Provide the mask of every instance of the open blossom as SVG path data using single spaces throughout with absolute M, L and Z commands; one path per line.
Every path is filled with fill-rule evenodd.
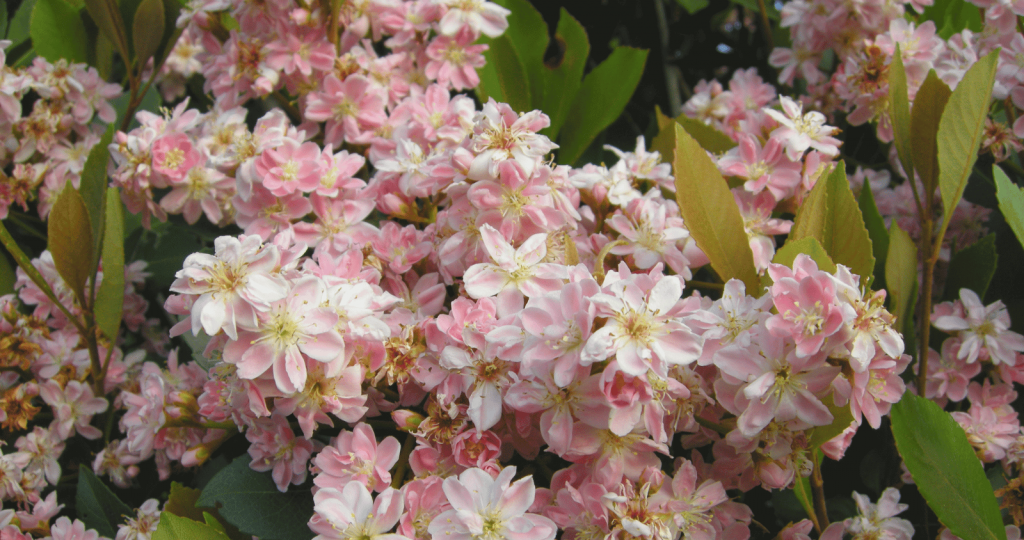
M 936 307 L 932 322 L 935 327 L 946 332 L 957 332 L 961 340 L 958 357 L 972 363 L 980 358 L 990 360 L 994 364 L 1014 365 L 1017 361 L 1017 352 L 1024 352 L 1024 336 L 1010 330 L 1010 318 L 1005 306 L 1000 300 L 985 306 L 974 291 L 965 288 L 960 290 L 960 304 L 949 310 L 940 305 Z
M 606 278 L 603 292 L 591 298 L 598 310 L 598 316 L 608 317 L 608 322 L 589 337 L 581 358 L 586 363 L 604 360 L 614 355 L 619 366 L 625 373 L 635 376 L 644 375 L 651 369 L 660 377 L 666 377 L 670 364 L 684 365 L 694 362 L 701 356 L 702 341 L 680 319 L 682 308 L 680 302 L 683 286 L 679 277 L 636 274 L 622 277 L 610 272 Z
M 523 295 L 531 297 L 554 291 L 561 287 L 565 269 L 559 265 L 541 262 L 547 253 L 547 235 L 541 234 L 533 235 L 518 248 L 514 248 L 497 230 L 488 225 L 484 225 L 479 229 L 484 245 L 494 264 L 476 264 L 467 269 L 464 277 L 467 293 L 473 298 L 483 298 L 498 295 L 499 308 L 509 309 L 516 304 L 521 308 Z
M 95 397 L 91 388 L 87 385 L 74 380 L 67 382 L 63 389 L 56 380 L 50 380 L 40 386 L 39 392 L 44 401 L 53 408 L 54 414 L 53 429 L 62 439 L 66 439 L 76 432 L 86 438 L 91 439 L 99 438 L 102 434 L 100 430 L 89 423 L 95 414 L 106 411 L 108 404 L 107 400 L 101 397 Z
M 449 538 L 453 540 L 522 540 L 554 540 L 557 530 L 556 526 L 549 518 L 526 512 L 534 504 L 535 490 L 532 477 L 526 477 L 511 483 L 516 471 L 516 467 L 506 467 L 494 478 L 483 470 L 476 468 L 466 470 L 457 476 L 444 479 L 443 488 L 452 509 L 442 513 L 433 519 L 429 526 L 429 533 L 435 537 Z
M 251 445 L 248 452 L 252 460 L 249 466 L 254 470 L 263 472 L 272 470 L 272 477 L 278 489 L 283 493 L 287 490 L 289 484 L 300 485 L 306 480 L 307 466 L 316 446 L 312 441 L 296 437 L 288 423 L 287 417 L 283 414 L 274 414 L 270 419 L 262 418 L 255 422 L 251 429 L 245 433 Z
M 833 523 L 821 536 L 821 540 L 842 540 L 844 532 L 855 538 L 883 538 L 893 540 L 911 540 L 914 535 L 914 528 L 909 521 L 895 516 L 906 510 L 909 505 L 899 504 L 900 492 L 896 489 L 891 487 L 884 490 L 877 503 L 873 503 L 864 495 L 854 492 L 853 496 L 859 511 L 859 515 L 841 522 Z
M 315 540 L 409 540 L 409 538 L 400 534 L 389 533 L 399 521 L 404 507 L 404 499 L 399 491 L 388 487 L 374 499 L 364 484 L 357 481 L 349 481 L 342 489 L 328 488 L 321 489 L 314 496 L 314 516 L 310 521 L 310 528 L 319 533 Z
M 378 444 L 371 426 L 360 422 L 350 431 L 342 431 L 334 441 L 315 456 L 314 462 L 319 472 L 314 478 L 314 483 L 321 488 L 343 489 L 350 481 L 358 481 L 372 491 L 379 492 L 390 486 L 391 480 L 390 470 L 399 458 L 400 445 L 394 437 L 386 437 Z
M 786 96 L 780 96 L 781 112 L 766 107 L 763 111 L 782 125 L 772 133 L 772 138 L 778 139 L 784 146 L 788 157 L 792 160 L 799 160 L 804 152 L 809 149 L 813 149 L 830 156 L 838 155 L 838 146 L 841 142 L 831 136 L 837 133 L 837 129 L 825 124 L 826 118 L 821 112 L 813 111 L 803 114 L 801 104 Z
M 211 337 L 222 331 L 233 339 L 237 339 L 237 329 L 240 324 L 245 328 L 257 328 L 257 312 L 268 310 L 271 303 L 286 297 L 286 289 L 282 280 L 271 273 L 280 263 L 280 253 L 275 245 L 263 245 L 259 236 L 243 236 L 239 238 L 224 236 L 215 239 L 215 255 L 196 253 L 186 258 L 183 269 L 176 274 L 177 279 L 169 288 L 173 292 L 198 296 L 191 310 L 191 328 L 195 335 L 201 327 Z
M 279 390 L 288 394 L 301 390 L 306 386 L 307 372 L 304 356 L 326 363 L 332 363 L 339 358 L 344 349 L 342 337 L 335 328 L 339 315 L 329 307 L 322 307 L 327 294 L 325 283 L 315 276 L 305 276 L 294 283 L 285 298 L 272 304 L 266 312 L 260 313 L 257 325 L 253 329 L 239 332 L 239 339 L 231 342 L 224 349 L 224 361 L 238 365 L 238 376 L 245 379 L 255 379 L 270 369 Z
M 439 22 L 438 26 L 441 33 L 449 36 L 458 33 L 460 29 L 467 28 L 474 33 L 481 33 L 490 37 L 499 37 L 508 27 L 507 17 L 511 12 L 497 4 L 484 0 L 441 0 L 440 4 L 446 6 L 447 10 Z
M 794 261 L 792 270 L 780 264 L 769 264 L 768 273 L 774 281 L 771 291 L 778 314 L 773 316 L 767 321 L 766 326 L 775 336 L 792 336 L 797 345 L 796 352 L 798 356 L 811 356 L 822 350 L 826 339 L 841 330 L 844 324 L 855 316 L 854 308 L 847 304 L 838 304 L 836 298 L 836 284 L 831 275 L 818 269 L 816 264 L 807 254 L 798 254 Z

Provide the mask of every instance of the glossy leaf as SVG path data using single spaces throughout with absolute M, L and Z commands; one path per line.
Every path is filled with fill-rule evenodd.
M 12 42 L 11 46 L 8 49 L 8 53 L 12 49 L 20 45 L 30 38 L 29 33 L 32 13 L 36 4 L 36 0 L 24 0 L 19 6 L 14 15 L 10 21 L 6 38 Z
M 64 0 L 36 0 L 31 17 L 29 31 L 35 52 L 52 63 L 62 58 L 70 62 L 86 63 L 90 43 L 83 23 L 78 11 Z
M 878 209 L 869 183 L 865 182 L 858 199 L 858 203 L 872 246 L 872 251 L 876 261 L 873 273 L 875 277 L 874 288 L 879 289 L 878 279 L 884 280 L 885 263 L 888 251 L 889 237 L 884 221 Z
M 993 165 L 993 174 L 997 190 L 997 196 L 999 204 L 999 208 L 1008 224 L 1020 243 L 1024 246 L 1024 190 L 1013 183 L 1000 167 Z
M 990 234 L 970 246 L 957 252 L 952 257 L 947 272 L 944 299 L 949 300 L 958 299 L 960 288 L 966 288 L 972 290 L 983 300 L 996 270 L 998 259 L 995 234 Z
M 887 289 L 890 296 L 890 304 L 889 311 L 897 317 L 897 324 L 904 329 L 913 326 L 908 324 L 911 317 L 910 311 L 913 305 L 917 284 L 918 250 L 912 238 L 894 221 L 889 231 L 889 248 L 886 260 L 885 274 Z M 914 350 L 908 347 L 908 351 Z
M 132 36 L 135 56 L 133 61 L 138 64 L 144 64 L 155 55 L 161 44 L 165 28 L 165 13 L 163 0 L 142 0 L 134 14 Z
M 835 263 L 844 265 L 850 268 L 852 272 L 867 280 L 873 273 L 875 263 L 871 241 L 858 204 L 851 191 L 845 172 L 845 163 L 839 162 L 830 174 L 820 178 L 797 213 L 789 238 L 795 240 L 811 237 L 816 238 Z
M 892 407 L 892 430 L 898 450 L 922 495 L 943 524 L 956 536 L 978 540 L 1006 540 L 1006 535 L 996 500 L 981 463 L 970 444 L 964 431 L 950 415 L 932 401 L 907 392 L 899 402 Z
M 565 164 L 574 164 L 600 132 L 612 124 L 622 113 L 633 94 L 642 75 L 648 51 L 629 47 L 616 47 L 608 58 L 594 69 L 584 78 L 560 135 L 558 157 L 559 162 Z
M 983 134 L 984 123 L 989 107 L 999 52 L 995 51 L 977 61 L 967 72 L 950 97 L 939 122 L 937 145 L 939 169 L 939 184 L 946 216 L 950 215 L 960 200 L 976 161 Z
M 111 125 L 97 144 L 90 151 L 82 170 L 79 191 L 89 215 L 89 225 L 93 240 L 93 249 L 91 261 L 94 269 L 98 262 L 102 244 L 104 218 L 106 214 L 105 206 L 108 186 L 107 166 L 110 159 L 110 152 L 108 148 L 115 130 L 115 126 Z
M 195 521 L 185 517 L 181 517 L 164 510 L 161 514 L 157 530 L 153 533 L 152 540 L 228 540 L 228 536 L 223 531 L 216 528 L 207 523 Z
M 939 168 L 938 159 L 937 136 L 941 117 L 951 94 L 949 87 L 939 79 L 935 71 L 931 69 L 916 95 L 911 113 L 911 148 L 915 169 L 924 184 L 924 193 L 933 193 L 937 185 Z
M 480 78 L 480 83 L 476 90 L 479 99 L 485 103 L 490 97 L 499 102 L 507 103 L 517 112 L 529 111 L 532 103 L 529 81 L 525 66 L 512 45 L 508 37 L 503 35 L 488 42 L 489 48 L 486 55 L 487 64 L 478 71 Z
M 899 158 L 908 177 L 912 178 L 914 169 L 911 147 L 911 121 L 907 79 L 899 44 L 897 44 L 889 69 L 889 115 L 892 123 L 893 135 L 893 142 L 897 150 Z
M 732 193 L 713 162 L 694 138 L 689 135 L 681 125 L 675 124 L 675 149 L 673 161 L 673 168 L 676 179 L 676 195 L 682 216 L 692 237 L 710 261 L 712 267 L 723 281 L 735 278 L 744 282 L 748 294 L 759 296 L 760 285 L 741 214 Z
M 96 529 L 100 535 L 112 538 L 116 535 L 118 526 L 124 521 L 123 516 L 134 516 L 135 512 L 117 497 L 92 471 L 89 467 L 83 464 L 79 466 L 79 473 L 75 501 L 77 516 L 88 528 Z
M 74 293 L 82 306 L 87 306 L 84 290 L 86 282 L 92 275 L 93 266 L 91 264 L 93 240 L 91 232 L 89 216 L 84 202 L 78 191 L 68 182 L 53 205 L 48 220 L 48 248 L 53 257 L 56 270 Z
M 805 254 L 810 256 L 815 262 L 820 270 L 830 273 L 836 272 L 837 268 L 835 264 L 816 238 L 810 237 L 797 240 L 789 240 L 783 244 L 783 246 L 777 250 L 772 262 L 776 264 L 781 264 L 791 268 L 796 256 L 800 254 Z
M 527 84 L 531 100 L 527 107 L 515 111 L 524 112 L 539 108 L 544 89 L 543 58 L 549 42 L 548 27 L 542 16 L 528 0 L 498 0 L 498 4 L 512 11 L 507 18 L 509 25 L 502 37 L 506 38 L 524 67 Z
M 567 117 L 580 86 L 590 48 L 586 31 L 578 21 L 562 8 L 555 36 L 556 45 L 559 51 L 558 57 L 544 64 L 544 89 L 540 109 L 550 117 L 551 125 L 541 132 L 550 138 L 556 140 Z
M 242 455 L 215 475 L 205 487 L 196 504 L 201 507 L 214 507 L 219 504 L 219 514 L 229 523 L 235 526 L 243 533 L 258 536 L 264 540 L 308 540 L 314 536 L 306 524 L 313 513 L 313 500 L 311 491 L 307 488 L 295 487 L 284 493 L 278 490 L 269 472 L 263 473 L 254 471 L 248 466 L 251 459 L 248 455 Z
M 103 238 L 102 254 L 103 278 L 97 293 L 94 311 L 96 324 L 105 335 L 112 340 L 116 339 L 123 313 L 125 285 L 124 266 L 124 220 L 118 187 L 108 187 L 107 192 L 105 228 Z

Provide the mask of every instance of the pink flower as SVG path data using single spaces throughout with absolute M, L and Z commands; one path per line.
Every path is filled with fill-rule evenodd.
M 333 75 L 329 75 L 324 81 L 320 91 L 309 93 L 305 113 L 306 118 L 318 122 L 327 121 L 325 143 L 339 148 L 344 142 L 357 143 L 368 143 L 372 130 L 381 126 L 386 122 L 387 116 L 384 109 L 387 102 L 387 95 L 385 90 L 360 74 L 354 74 L 347 77 L 343 82 Z
M 467 28 L 474 34 L 482 33 L 487 36 L 492 38 L 500 36 L 508 27 L 507 17 L 511 12 L 497 4 L 484 0 L 441 0 L 440 3 L 447 7 L 446 11 L 438 24 L 438 28 L 441 33 L 449 36 L 454 35 Z
M 782 125 L 772 132 L 772 137 L 777 139 L 784 145 L 788 158 L 795 161 L 800 160 L 802 154 L 809 148 L 813 149 L 830 156 L 838 155 L 838 146 L 841 142 L 831 136 L 838 132 L 836 128 L 825 124 L 826 118 L 822 113 L 815 111 L 803 114 L 801 104 L 785 96 L 780 96 L 781 112 L 766 107 L 763 111 Z
M 264 472 L 272 470 L 272 477 L 278 489 L 282 492 L 287 491 L 289 484 L 300 485 L 305 481 L 310 458 L 318 443 L 301 438 L 297 438 L 289 425 L 287 416 L 283 414 L 275 414 L 268 418 L 261 418 L 255 421 L 253 425 L 245 434 L 251 445 L 247 451 L 252 459 L 250 466 L 253 470 Z
M 437 36 L 426 49 L 426 55 L 430 59 L 425 68 L 425 74 L 428 78 L 436 80 L 438 84 L 458 90 L 474 88 L 481 82 L 475 69 L 483 67 L 487 63 L 482 53 L 488 49 L 488 44 L 471 45 L 476 40 L 476 36 L 469 28 L 464 28 L 452 37 L 444 35 Z
M 245 328 L 257 328 L 257 313 L 269 309 L 271 303 L 284 298 L 287 290 L 281 278 L 270 273 L 280 263 L 280 255 L 276 246 L 263 244 L 258 236 L 243 236 L 237 238 L 228 236 L 218 237 L 214 243 L 215 255 L 197 253 L 189 256 L 184 262 L 184 268 L 176 274 L 177 279 L 169 289 L 174 292 L 197 296 L 191 312 L 191 327 L 195 335 L 201 327 L 210 337 L 222 331 L 232 339 L 237 339 L 237 327 L 240 323 Z
M 855 311 L 850 305 L 836 305 L 836 285 L 831 275 L 818 269 L 816 264 L 807 254 L 799 254 L 794 261 L 792 270 L 780 264 L 769 264 L 768 273 L 774 281 L 771 291 L 775 306 L 779 313 L 768 319 L 766 326 L 775 336 L 790 337 L 796 341 L 796 355 L 803 357 L 815 354 L 822 349 L 826 338 L 840 331 L 845 323 L 854 317 Z
M 375 501 L 365 486 L 357 481 L 349 481 L 341 489 L 327 488 L 319 490 L 314 496 L 314 508 L 315 514 L 309 523 L 311 529 L 319 534 L 317 538 L 323 540 L 410 540 L 406 536 L 387 532 L 394 528 L 402 514 L 404 503 L 404 499 L 399 491 L 389 487 L 379 494 Z
M 977 294 L 969 289 L 960 289 L 960 300 L 963 312 L 944 315 L 938 315 L 939 306 L 936 306 L 936 313 L 932 318 L 932 323 L 936 328 L 948 332 L 957 332 L 962 340 L 957 357 L 972 363 L 978 359 L 990 359 L 995 365 L 1004 364 L 1012 366 L 1016 363 L 1016 352 L 1024 352 L 1024 336 L 1010 330 L 1010 318 L 1005 306 L 1000 300 L 987 306 L 983 305 Z
M 728 152 L 718 160 L 718 165 L 723 173 L 745 179 L 744 189 L 755 194 L 767 189 L 778 202 L 793 195 L 801 180 L 802 163 L 792 160 L 784 153 L 782 144 L 778 138 L 770 138 L 762 148 L 756 137 L 743 133 L 739 138 L 739 145 Z
M 352 481 L 357 481 L 373 491 L 380 492 L 389 487 L 391 482 L 390 470 L 399 459 L 400 445 L 394 437 L 386 437 L 378 444 L 372 429 L 368 424 L 359 423 L 350 431 L 342 431 L 335 440 L 315 457 L 314 463 L 319 472 L 314 478 L 314 483 L 321 488 L 342 489 Z
M 678 318 L 682 313 L 681 297 L 683 288 L 682 280 L 675 276 L 659 276 L 655 274 L 635 274 L 620 278 L 616 272 L 610 272 L 606 278 L 602 293 L 594 296 L 592 300 L 597 307 L 599 317 L 609 317 L 604 326 L 593 333 L 588 340 L 582 355 L 583 362 L 590 363 L 603 360 L 613 355 L 624 373 L 635 376 L 645 375 L 649 369 L 662 378 L 667 377 L 669 365 L 687 365 L 697 360 L 701 355 L 702 341 Z
M 872 536 L 894 540 L 912 540 L 914 533 L 914 529 L 911 523 L 907 520 L 895 517 L 909 507 L 905 504 L 899 504 L 900 494 L 898 490 L 890 487 L 885 489 L 875 505 L 865 496 L 854 491 L 853 496 L 861 515 L 847 519 L 843 524 L 846 532 L 855 537 L 868 537 Z
M 559 265 L 541 262 L 547 254 L 547 234 L 533 235 L 516 249 L 495 229 L 489 225 L 484 225 L 479 229 L 484 245 L 494 264 L 476 264 L 466 270 L 464 278 L 467 293 L 475 299 L 498 295 L 499 309 L 512 311 L 516 303 L 522 307 L 522 296 L 534 297 L 556 290 L 562 286 L 565 273 L 564 268 Z
M 276 196 L 282 196 L 290 194 L 296 191 L 307 192 L 313 191 L 320 183 L 321 170 L 319 161 L 321 153 L 320 149 L 314 142 L 301 143 L 289 138 L 279 147 L 265 151 L 257 159 L 255 165 L 256 171 L 262 178 L 263 186 Z
M 62 516 L 57 519 L 50 529 L 50 540 L 100 540 L 99 533 L 93 529 L 86 529 L 85 524 L 77 519 L 73 522 L 67 517 Z
M 39 385 L 39 395 L 53 410 L 54 418 L 51 428 L 61 439 L 67 439 L 76 432 L 87 439 L 98 439 L 103 433 L 97 428 L 89 424 L 94 414 L 106 411 L 108 406 L 107 400 L 101 397 L 95 397 L 91 388 L 87 385 L 74 380 L 68 381 L 63 390 L 57 381 L 51 379 Z
M 461 473 L 458 478 L 450 477 L 444 480 L 443 488 L 452 509 L 442 513 L 432 520 L 428 529 L 431 536 L 462 540 L 476 540 L 484 536 L 489 540 L 553 540 L 557 532 L 557 526 L 549 518 L 526 512 L 534 502 L 535 490 L 532 477 L 525 477 L 510 485 L 516 471 L 516 467 L 506 467 L 495 479 L 479 468 L 469 469 Z
M 819 395 L 826 391 L 841 369 L 827 365 L 823 354 L 801 356 L 782 339 L 761 328 L 754 343 L 749 349 L 735 345 L 720 350 L 716 358 L 716 365 L 721 369 L 725 383 L 740 385 L 742 395 L 737 395 L 737 409 L 743 409 L 738 419 L 737 427 L 747 437 L 754 436 L 774 420 L 780 422 L 798 419 L 810 426 L 828 425 L 833 419 L 832 415 L 819 399 Z
M 192 143 L 189 137 L 182 133 L 173 133 L 154 140 L 152 152 L 152 164 L 153 170 L 164 176 L 170 181 L 180 181 L 190 169 L 204 161 L 202 154 Z
M 268 310 L 260 315 L 258 324 L 253 329 L 240 332 L 238 340 L 231 341 L 224 349 L 224 361 L 238 365 L 238 376 L 245 379 L 255 379 L 273 367 L 273 377 L 279 390 L 287 394 L 300 391 L 305 387 L 307 376 L 306 366 L 303 355 L 320 362 L 331 363 L 340 358 L 345 347 L 342 338 L 335 328 L 338 321 L 338 314 L 330 307 L 321 307 L 326 301 L 326 286 L 322 280 L 314 276 L 305 276 L 294 283 L 286 297 L 272 304 Z
M 550 119 L 540 111 L 533 111 L 520 115 L 507 104 L 495 102 L 492 97 L 483 107 L 477 116 L 470 148 L 476 155 L 472 159 L 467 176 L 475 180 L 496 180 L 499 176 L 499 166 L 506 162 L 518 168 L 523 178 L 530 178 L 544 156 L 557 147 L 547 137 L 536 133 L 550 125 Z

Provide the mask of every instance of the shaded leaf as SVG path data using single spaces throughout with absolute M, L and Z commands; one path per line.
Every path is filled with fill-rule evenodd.
M 889 249 L 887 254 L 885 271 L 887 290 L 890 296 L 890 304 L 889 311 L 896 316 L 898 327 L 911 330 L 913 336 L 910 312 L 916 296 L 918 259 L 917 248 L 911 237 L 894 221 L 889 231 Z M 914 351 L 908 345 L 907 351 Z
M 122 320 L 125 288 L 124 263 L 124 222 L 120 197 L 118 187 L 107 187 L 106 215 L 102 251 L 103 278 L 97 293 L 94 310 L 96 324 L 105 335 L 112 340 L 116 338 Z
M 924 184 L 924 193 L 933 193 L 937 185 L 939 168 L 938 161 L 937 137 L 939 122 L 951 94 L 949 87 L 939 79 L 935 71 L 931 69 L 916 95 L 911 116 L 911 148 L 915 169 Z
M 907 79 L 899 44 L 897 44 L 889 69 L 889 113 L 893 130 L 893 142 L 897 150 L 899 158 L 908 178 L 913 178 L 914 168 L 911 147 L 911 120 Z
M 91 263 L 93 242 L 88 212 L 79 192 L 68 182 L 53 205 L 48 220 L 48 248 L 54 260 L 54 265 L 58 272 L 76 296 L 82 307 L 87 306 L 84 290 L 86 281 L 92 276 L 92 267 Z
M 110 9 L 116 4 L 103 0 L 85 0 L 85 6 L 88 13 L 99 29 L 103 36 L 105 36 L 109 43 L 113 44 L 122 55 L 127 54 L 128 46 L 123 28 L 123 23 L 120 18 L 120 11 Z M 130 59 L 125 58 L 126 62 Z
M 950 415 L 932 401 L 907 392 L 900 401 L 891 408 L 892 430 L 898 450 L 923 497 L 941 521 L 953 534 L 962 538 L 1000 540 L 1006 540 L 1006 535 L 996 500 L 981 463 L 970 444 L 963 430 Z
M 789 238 L 795 240 L 811 237 L 816 238 L 835 263 L 847 266 L 865 282 L 873 273 L 875 263 L 871 241 L 858 204 L 850 188 L 845 172 L 845 163 L 839 162 L 828 175 L 820 178 L 798 211 Z
M 939 185 L 946 217 L 950 216 L 961 198 L 977 158 L 986 117 L 988 112 L 999 52 L 998 50 L 978 60 L 968 71 L 950 96 L 939 122 L 937 145 L 939 169 Z
M 93 239 L 91 264 L 95 269 L 102 247 L 104 215 L 106 215 L 105 204 L 108 186 L 107 167 L 110 157 L 108 146 L 112 140 L 115 129 L 115 125 L 110 125 L 101 139 L 90 151 L 82 171 L 79 192 L 88 212 L 89 220 L 89 226 Z
M 612 124 L 622 113 L 634 92 L 642 75 L 648 51 L 629 47 L 616 47 L 605 61 L 592 70 L 583 80 L 561 132 L 559 143 L 558 159 L 561 164 L 574 164 L 599 133 Z
M 489 48 L 486 52 L 487 64 L 478 71 L 480 78 L 480 83 L 475 90 L 482 103 L 491 98 L 498 102 L 508 103 L 514 111 L 519 112 L 529 111 L 532 101 L 529 82 L 525 67 L 508 38 L 503 35 L 488 42 Z
M 161 44 L 165 28 L 165 12 L 163 0 L 142 0 L 134 14 L 132 36 L 135 56 L 132 60 L 137 64 L 145 64 L 150 58 L 154 56 Z
M 966 288 L 975 292 L 983 301 L 996 269 L 998 259 L 995 234 L 990 234 L 966 248 L 957 252 L 952 257 L 947 272 L 944 296 L 944 300 L 954 300 L 959 298 L 959 292 L 961 288 Z
M 843 406 L 835 406 L 834 399 L 831 395 L 823 401 L 824 405 L 828 408 L 834 419 L 830 425 L 815 427 L 810 433 L 808 441 L 808 447 L 810 451 L 814 451 L 827 442 L 843 433 L 854 421 L 849 405 Z
M 524 112 L 540 108 L 544 87 L 543 58 L 549 42 L 548 27 L 542 16 L 528 0 L 498 0 L 495 2 L 511 11 L 507 19 L 509 26 L 499 39 L 505 38 L 516 54 L 523 67 L 527 85 L 531 99 L 526 107 L 514 110 Z M 486 36 L 481 43 L 490 43 Z
M 75 501 L 77 516 L 88 528 L 96 529 L 100 535 L 112 538 L 116 535 L 118 526 L 125 521 L 125 516 L 134 516 L 135 512 L 115 495 L 93 472 L 90 468 L 83 464 L 79 466 L 79 474 Z
M 555 64 L 547 63 L 544 67 L 544 82 L 543 97 L 540 108 L 550 117 L 551 125 L 540 132 L 556 141 L 571 108 L 572 104 L 581 84 L 587 57 L 591 51 L 586 31 L 578 21 L 562 7 L 555 37 L 559 55 Z
M 29 35 L 31 16 L 37 0 L 24 0 L 19 6 L 14 15 L 10 21 L 6 38 L 12 42 L 8 49 L 8 51 L 20 45 L 30 38 L 30 33 Z
M 169 497 L 163 509 L 165 513 L 170 513 L 180 517 L 185 517 L 197 521 L 202 521 L 204 512 L 196 507 L 196 503 L 201 495 L 201 490 L 190 488 L 183 485 L 177 482 L 172 482 Z
M 264 540 L 308 540 L 314 536 L 306 524 L 313 513 L 313 500 L 311 490 L 295 486 L 285 494 L 278 490 L 269 472 L 263 473 L 254 471 L 248 466 L 251 459 L 248 455 L 242 455 L 215 475 L 205 487 L 196 505 L 203 507 L 213 507 L 219 504 L 219 515 L 244 533 L 258 536 Z
M 706 8 L 709 4 L 709 0 L 676 0 L 679 5 L 685 9 L 688 13 L 692 15 L 699 12 Z
M 740 5 L 755 13 L 760 13 L 760 7 L 757 0 L 730 0 L 734 4 Z M 769 19 L 773 21 L 780 21 L 780 13 L 773 2 L 766 0 L 765 3 L 766 13 Z
M 1020 243 L 1024 246 L 1024 190 L 1013 183 L 1000 167 L 993 165 L 993 174 L 997 190 L 997 196 L 999 204 L 999 208 L 1008 224 Z
M 228 540 L 228 536 L 222 531 L 206 523 L 197 521 L 184 517 L 180 517 L 165 510 L 161 515 L 157 530 L 153 533 L 152 540 Z
M 884 284 L 885 263 L 889 247 L 889 236 L 883 219 L 878 209 L 869 183 L 865 182 L 858 199 L 858 203 L 872 246 L 872 251 L 876 261 L 874 271 L 875 281 L 871 284 L 877 289 L 881 288 L 879 284 Z
M 829 273 L 834 273 L 837 268 L 835 264 L 821 245 L 818 240 L 812 237 L 795 240 L 788 240 L 782 247 L 777 250 L 772 262 L 777 264 L 781 264 L 791 268 L 796 256 L 800 254 L 807 254 L 814 260 L 819 269 Z
M 683 219 L 693 238 L 710 261 L 712 267 L 723 281 L 735 278 L 744 282 L 748 294 L 760 296 L 760 285 L 741 214 L 732 193 L 715 165 L 698 143 L 679 124 L 675 124 L 675 149 L 673 161 L 673 168 L 676 179 L 676 196 Z
M 8 13 L 7 4 L 5 0 L 0 0 L 0 35 L 7 36 L 8 24 Z
M 29 31 L 35 52 L 52 63 L 62 58 L 70 62 L 85 63 L 88 57 L 89 41 L 82 20 L 77 10 L 63 0 L 37 0 L 30 19 Z

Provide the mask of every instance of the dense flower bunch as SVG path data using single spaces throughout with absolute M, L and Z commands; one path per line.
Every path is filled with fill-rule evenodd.
M 332 3 L 193 0 L 177 22 L 182 33 L 156 77 L 165 100 L 179 99 L 192 75 L 201 75 L 213 105 L 203 112 L 184 99 L 172 108 L 136 114 L 138 127 L 114 134 L 110 178 L 128 208 L 148 227 L 179 213 L 187 223 L 232 229 L 184 261 L 163 304 L 171 329 L 147 313 L 145 262 L 126 265 L 122 337 L 100 337 L 95 352 L 73 319 L 85 310 L 47 251 L 32 262 L 54 297 L 20 269 L 16 294 L 0 297 L 0 427 L 16 436 L 0 453 L 0 539 L 96 540 L 83 522 L 58 515 L 59 460 L 75 437 L 106 441 L 91 470 L 125 489 L 150 465 L 164 481 L 179 469 L 205 464 L 228 440 L 244 438 L 252 470 L 269 473 L 279 491 L 312 489 L 314 505 L 308 526 L 319 539 L 748 539 L 755 516 L 737 496 L 754 489 L 784 490 L 812 475 L 817 451 L 840 460 L 863 424 L 877 429 L 908 386 L 910 357 L 881 291 L 846 266 L 800 254 L 789 265 L 775 263 L 776 241 L 816 184 L 839 165 L 840 143 L 831 115 L 843 111 L 851 125 L 877 121 L 879 139 L 892 140 L 886 69 L 898 43 L 908 75 L 911 100 L 930 69 L 951 85 L 986 51 L 1022 43 L 1012 8 L 989 2 L 984 34 L 936 38 L 934 25 L 906 23 L 902 2 L 798 0 L 784 4 L 782 25 L 791 27 L 793 46 L 771 54 L 783 84 L 806 81 L 810 95 L 791 99 L 750 69 L 737 71 L 727 85 L 703 80 L 682 112 L 723 132 L 736 146 L 710 158 L 731 182 L 762 287 L 755 291 L 736 278 L 719 285 L 694 279 L 709 262 L 682 218 L 671 164 L 642 137 L 611 164 L 554 165 L 549 116 L 455 93 L 478 86 L 484 37 L 501 36 L 509 11 L 484 0 L 372 0 Z M 1 208 L 39 198 L 40 213 L 69 180 L 74 184 L 119 91 L 90 68 L 36 60 L 29 69 L 3 67 L 0 97 L 3 166 L 15 173 L 0 185 Z M 1012 404 L 1024 379 L 1024 337 L 1012 331 L 1007 310 L 963 288 L 958 301 L 936 305 L 931 324 L 948 335 L 925 372 L 926 396 L 942 403 L 969 400 L 955 416 L 981 460 L 1018 472 L 1024 464 L 1024 433 Z M 913 537 L 898 490 L 889 487 L 876 502 L 854 493 L 859 515 L 821 528 L 819 539 Z M 892 187 L 890 173 L 859 168 L 849 176 L 852 190 L 872 189 L 882 215 L 919 238 L 910 179 Z M 944 247 L 959 250 L 980 238 L 989 211 L 962 200 L 951 216 Z M 160 502 L 151 498 L 121 525 L 117 540 L 149 538 L 160 520 Z M 1001 61 L 997 100 L 1024 94 L 1009 52 Z M 992 121 L 993 154 L 1017 147 L 1016 135 Z M 807 540 L 815 523 L 807 519 L 784 528 L 778 538 Z M 191 356 L 168 346 L 162 330 L 189 339 Z M 831 76 L 818 69 L 826 49 L 838 60 Z M 37 93 L 32 114 L 23 118 L 21 99 Z M 254 102 L 278 107 L 254 118 Z
M 6 218 L 12 205 L 27 211 L 29 202 L 37 199 L 40 217 L 46 217 L 54 200 L 68 182 L 78 188 L 83 166 L 90 151 L 99 141 L 105 126 L 115 121 L 116 113 L 110 101 L 121 94 L 121 86 L 105 82 L 94 67 L 62 60 L 51 63 L 40 57 L 35 58 L 28 67 L 10 67 L 5 51 L 11 42 L 0 40 L 0 148 L 0 167 L 11 172 L 3 174 L 0 183 L 0 219 Z M 38 96 L 27 110 L 22 101 L 30 92 Z

